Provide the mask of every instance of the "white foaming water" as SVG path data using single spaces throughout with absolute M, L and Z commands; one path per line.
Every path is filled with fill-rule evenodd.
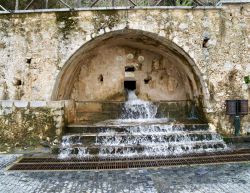
M 122 110 L 122 113 L 121 118 L 129 121 L 129 120 L 133 119 L 132 120 L 138 119 L 136 120 L 142 120 L 146 121 L 150 119 L 154 119 L 157 113 L 157 111 L 158 107 L 152 103 L 147 101 L 139 100 L 134 91 L 128 91 L 128 100 L 125 104 Z
M 220 135 L 207 129 L 198 128 L 191 128 L 187 129 L 184 124 L 176 124 L 168 119 L 166 118 L 156 118 L 158 107 L 150 102 L 141 100 L 136 96 L 134 91 L 128 91 L 128 100 L 124 105 L 120 119 L 112 120 L 108 120 L 95 125 L 105 125 L 102 131 L 94 135 L 94 141 L 92 141 L 91 148 L 86 134 L 64 135 L 61 147 L 61 152 L 59 157 L 63 159 L 73 157 L 87 157 L 91 156 L 108 157 L 129 157 L 152 156 L 158 156 L 177 155 L 191 153 L 211 152 L 212 151 L 225 150 L 227 147 L 220 136 Z M 98 150 L 97 155 L 91 154 L 91 149 L 93 146 Z
M 209 152 L 217 150 L 222 150 L 226 148 L 225 144 L 221 138 L 217 133 L 206 131 L 199 131 L 187 132 L 183 130 L 185 128 L 181 125 L 177 126 L 171 125 L 159 125 L 155 125 L 145 126 L 139 126 L 127 127 L 127 135 L 122 135 L 118 133 L 111 135 L 106 135 L 103 137 L 99 136 L 98 140 L 95 143 L 101 146 L 99 154 L 100 157 L 107 157 L 111 156 L 124 157 L 156 156 L 178 155 L 181 154 L 194 153 Z
M 83 145 L 81 141 L 81 137 L 78 135 L 65 135 L 67 136 L 63 136 L 61 145 L 61 149 L 60 153 L 58 157 L 60 159 L 65 159 L 73 157 L 81 158 L 82 157 L 88 157 L 89 155 L 87 147 L 81 146 Z M 77 147 L 72 147 L 72 145 L 76 146 Z

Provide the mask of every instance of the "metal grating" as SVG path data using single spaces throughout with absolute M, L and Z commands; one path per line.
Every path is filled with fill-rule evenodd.
M 37 157 L 24 157 L 19 160 L 9 167 L 7 170 L 12 171 L 44 171 L 42 170 L 50 171 L 81 170 L 112 170 L 119 169 L 156 167 L 181 166 L 207 164 L 231 163 L 240 162 L 250 162 L 250 149 L 243 149 L 232 151 L 211 153 L 195 154 L 180 156 L 156 157 L 127 158 L 113 158 L 105 159 L 93 158 L 71 159 L 61 160 L 61 159 L 45 157 L 41 158 Z

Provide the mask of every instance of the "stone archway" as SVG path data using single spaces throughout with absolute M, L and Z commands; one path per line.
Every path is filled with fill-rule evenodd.
M 57 79 L 52 98 L 54 100 L 66 100 L 70 99 L 83 100 L 96 100 L 105 99 L 115 100 L 122 88 L 123 90 L 124 72 L 124 67 L 131 65 L 139 66 L 141 73 L 138 73 L 138 82 L 144 80 L 149 92 L 151 87 L 155 87 L 158 92 L 162 83 L 165 84 L 167 90 L 163 95 L 159 96 L 159 100 L 181 100 L 202 97 L 208 98 L 206 90 L 207 88 L 197 67 L 192 59 L 182 49 L 172 42 L 152 33 L 138 30 L 118 30 L 120 31 L 111 32 L 98 37 L 90 41 L 81 47 L 67 62 L 64 66 Z M 154 100 L 158 100 L 151 89 L 152 93 L 148 98 Z M 145 89 L 145 85 L 138 83 L 141 90 Z M 112 89 L 112 83 L 112 79 L 115 83 L 116 88 Z M 97 92 L 96 94 L 89 95 L 88 91 Z M 147 81 L 147 76 L 153 76 L 151 80 Z M 83 87 L 79 94 L 78 85 Z M 138 93 L 145 98 L 143 91 Z M 104 93 L 106 89 L 111 89 L 108 93 Z M 176 86 L 178 93 L 173 92 Z M 100 90 L 92 90 L 93 86 Z M 167 95 L 167 91 L 172 94 Z M 91 85 L 90 87 L 85 85 Z
M 202 107 L 207 106 L 208 93 L 206 84 L 202 78 L 201 74 L 191 57 L 178 46 L 172 42 L 164 38 L 152 33 L 139 30 L 131 30 L 127 29 L 107 33 L 92 40 L 82 46 L 66 63 L 59 75 L 54 90 L 52 98 L 54 100 L 96 101 L 125 101 L 124 85 L 126 80 L 132 80 L 135 82 L 136 92 L 139 98 L 152 101 L 180 101 L 189 100 L 198 102 Z

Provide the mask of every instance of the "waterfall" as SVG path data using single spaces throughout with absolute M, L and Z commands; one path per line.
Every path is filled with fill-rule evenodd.
M 65 135 L 62 140 L 60 158 L 83 157 L 95 156 L 102 157 L 124 157 L 157 156 L 180 155 L 190 153 L 199 153 L 203 152 L 220 151 L 225 150 L 227 147 L 220 135 L 214 132 L 210 131 L 208 127 L 206 128 L 194 124 L 190 126 L 183 124 L 178 124 L 164 117 L 156 118 L 158 107 L 152 102 L 142 100 L 137 97 L 134 91 L 128 91 L 128 99 L 123 106 L 120 119 L 110 120 L 98 123 L 93 126 L 99 128 L 95 134 L 85 133 L 75 134 L 69 135 Z
M 141 100 L 136 96 L 135 91 L 128 91 L 128 99 L 125 104 L 122 110 L 122 113 L 121 118 L 126 120 L 127 119 L 146 119 L 146 120 L 150 119 L 154 119 L 157 112 L 157 106 L 150 102 Z

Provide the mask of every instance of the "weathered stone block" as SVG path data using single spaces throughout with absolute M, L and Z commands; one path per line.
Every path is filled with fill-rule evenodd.
M 3 108 L 8 107 L 12 107 L 13 105 L 13 101 L 7 101 L 9 100 L 4 101 L 4 99 L 1 104 Z
M 98 113 L 99 112 L 93 113 L 82 113 L 78 112 L 77 115 L 76 119 L 80 122 L 84 121 L 87 122 L 92 123 L 96 123 L 102 121 L 104 121 L 110 119 L 114 119 L 119 118 L 119 115 L 116 113 L 106 113 L 102 112 Z
M 47 102 L 45 101 L 30 101 L 30 107 L 34 108 L 37 107 L 46 107 L 47 106 Z
M 59 122 L 56 124 L 56 128 L 62 129 L 64 125 L 63 122 Z
M 47 144 L 52 145 L 54 139 L 60 137 L 64 124 L 64 120 L 62 115 L 56 118 L 50 108 L 46 107 L 34 107 L 28 109 L 24 107 L 28 103 L 17 103 L 18 108 L 9 107 L 5 107 L 1 109 L 0 124 L 0 151 L 10 151 L 16 148 L 24 148 L 28 147 L 30 148 L 34 148 L 40 145 L 45 140 Z M 57 127 L 61 132 L 56 131 Z M 11 106 L 9 104 L 4 106 Z
M 64 101 L 50 101 L 48 102 L 47 103 L 47 107 L 54 109 L 60 109 L 64 107 Z
M 25 101 L 14 101 L 15 108 L 16 107 L 20 108 L 24 108 L 28 107 L 29 102 Z
M 64 111 L 62 110 L 55 110 L 57 111 L 53 111 L 53 115 L 56 116 L 63 116 L 64 115 Z
M 81 103 L 76 103 L 76 111 L 79 112 L 101 112 L 102 110 L 102 103 L 94 102 L 79 102 Z
M 6 108 L 3 110 L 3 114 L 6 115 L 11 114 L 13 112 L 12 108 Z
M 54 120 L 56 123 L 60 123 L 64 121 L 63 117 L 61 116 L 54 116 Z

